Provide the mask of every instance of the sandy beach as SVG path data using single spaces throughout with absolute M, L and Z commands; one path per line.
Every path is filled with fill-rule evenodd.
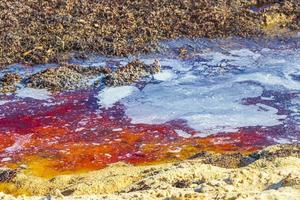
M 133 166 L 122 163 L 113 164 L 104 169 L 83 174 L 58 176 L 48 180 L 21 173 L 16 176 L 10 183 L 13 191 L 22 193 L 24 191 L 34 195 L 30 197 L 23 196 L 15 197 L 1 193 L 0 198 L 4 200 L 23 199 L 80 199 L 177 199 L 288 199 L 300 199 L 300 150 L 299 146 L 293 145 L 277 145 L 265 149 L 255 154 L 257 160 L 254 159 L 254 154 L 243 159 L 245 163 L 245 167 L 227 168 L 218 167 L 212 164 L 203 164 L 203 159 L 197 158 L 180 162 L 146 166 Z

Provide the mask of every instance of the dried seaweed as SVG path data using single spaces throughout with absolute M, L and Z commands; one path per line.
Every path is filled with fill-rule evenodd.
M 80 89 L 89 87 L 88 80 L 90 78 L 95 77 L 102 74 L 108 74 L 110 71 L 110 69 L 105 67 L 84 67 L 77 65 L 62 64 L 58 67 L 54 68 L 50 68 L 38 73 L 31 75 L 23 81 L 30 87 L 42 89 L 48 89 L 52 91 L 60 91 L 67 90 Z
M 139 80 L 140 79 L 147 76 L 160 72 L 161 67 L 159 62 L 157 59 L 153 64 L 149 65 L 148 65 L 138 60 L 129 63 L 125 66 L 118 68 L 115 72 L 111 73 L 106 76 L 104 81 L 107 86 L 119 86 L 128 85 Z
M 145 0 L 126 1 L 112 0 L 108 1 L 90 0 L 86 1 L 76 0 L 53 0 L 49 1 L 39 0 L 9 0 L 0 2 L 0 67 L 15 63 L 25 63 L 29 64 L 55 62 L 63 61 L 68 58 L 69 53 L 74 52 L 95 53 L 107 55 L 124 55 L 144 53 L 157 50 L 157 40 L 184 37 L 216 37 L 239 36 L 243 37 L 264 35 L 264 28 L 268 14 L 275 13 L 286 16 L 288 20 L 280 25 L 293 30 L 299 30 L 300 24 L 300 4 L 298 0 L 220 0 L 216 1 L 206 0 L 155 0 L 151 1 Z M 263 7 L 269 5 L 260 12 L 253 11 L 253 7 Z

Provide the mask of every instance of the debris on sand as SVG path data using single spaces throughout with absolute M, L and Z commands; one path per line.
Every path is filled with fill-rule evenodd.
M 241 161 L 243 158 L 245 156 L 240 153 L 217 153 L 205 152 L 201 152 L 189 158 L 190 159 L 201 159 L 203 163 L 207 164 L 211 164 L 219 167 L 230 168 L 236 168 L 240 167 L 241 163 Z
M 300 2 L 296 0 L 234 0 L 220 0 L 216 1 L 206 0 L 157 0 L 121 1 L 117 0 L 103 1 L 94 0 L 88 1 L 74 0 L 64 1 L 58 0 L 38 2 L 31 0 L 0 1 L 0 68 L 13 63 L 26 63 L 30 64 L 56 62 L 64 55 L 75 52 L 94 53 L 106 55 L 125 55 L 145 53 L 158 49 L 157 41 L 185 37 L 189 38 L 202 37 L 216 38 L 218 37 L 239 36 L 243 37 L 268 35 L 265 30 L 265 26 L 272 26 L 273 30 L 279 30 L 283 28 L 289 30 L 300 30 Z M 271 17 L 276 16 L 275 22 Z
M 139 80 L 140 79 L 146 76 L 149 76 L 155 74 L 159 72 L 161 67 L 160 63 L 157 59 L 153 64 L 149 65 L 148 65 L 138 60 L 129 63 L 125 66 L 122 66 L 112 73 L 106 76 L 104 81 L 106 86 L 121 86 L 128 85 Z
M 2 168 L 4 169 L 0 169 L 0 183 L 8 182 L 12 180 L 14 178 L 15 178 L 18 171 L 19 170 L 6 169 Z
M 77 65 L 70 65 L 64 64 L 60 66 L 55 68 L 50 68 L 38 73 L 32 75 L 27 78 L 26 81 L 28 87 L 36 88 L 41 89 L 47 89 L 51 91 L 59 91 L 79 89 L 86 88 L 89 86 L 89 80 L 102 74 L 106 74 L 110 72 L 110 68 L 100 67 L 85 67 Z
M 285 157 L 292 156 L 300 158 L 300 144 L 287 144 L 283 145 L 278 145 L 270 147 L 268 147 L 261 151 L 253 153 L 248 156 L 244 157 L 240 160 L 240 166 L 242 167 L 247 165 L 260 159 L 266 159 L 270 161 L 271 161 L 276 158 L 281 157 Z
M 17 88 L 17 84 L 22 80 L 22 77 L 19 75 L 15 73 L 6 73 L 0 80 L 0 93 L 10 93 L 15 92 Z

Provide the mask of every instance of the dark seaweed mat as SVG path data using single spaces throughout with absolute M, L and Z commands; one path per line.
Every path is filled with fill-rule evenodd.
M 293 22 L 287 26 L 293 29 L 299 28 L 300 8 L 298 0 L 221 0 L 214 1 L 208 0 L 123 0 L 112 0 L 108 1 L 100 0 L 20 0 L 0 1 L 0 67 L 15 63 L 24 63 L 31 64 L 66 61 L 73 51 L 78 53 L 74 56 L 84 57 L 86 53 L 95 53 L 105 55 L 125 55 L 145 53 L 157 50 L 157 40 L 185 37 L 191 38 L 198 37 L 206 37 L 213 38 L 217 37 L 238 36 L 246 37 L 263 35 L 262 27 L 265 22 L 265 14 L 269 12 L 278 12 L 294 18 Z

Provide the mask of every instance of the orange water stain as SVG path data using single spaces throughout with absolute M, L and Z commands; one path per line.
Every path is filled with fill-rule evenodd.
M 205 137 L 192 137 L 199 132 L 189 128 L 186 122 L 179 120 L 157 125 L 145 124 L 132 124 L 131 119 L 126 116 L 124 105 L 118 104 L 109 109 L 99 108 L 94 97 L 94 91 L 77 91 L 55 95 L 51 103 L 28 99 L 0 107 L 0 112 L 5 113 L 4 117 L 0 118 L 0 166 L 16 167 L 21 164 L 26 164 L 29 168 L 24 172 L 39 176 L 49 178 L 61 174 L 80 173 L 103 168 L 109 164 L 121 161 L 133 164 L 150 164 L 185 159 L 201 151 L 228 152 L 237 152 L 247 153 L 261 148 L 269 143 L 264 134 L 259 128 L 247 129 L 241 129 L 234 133 L 221 133 Z M 182 130 L 189 134 L 191 138 L 184 138 L 177 135 L 176 130 Z

